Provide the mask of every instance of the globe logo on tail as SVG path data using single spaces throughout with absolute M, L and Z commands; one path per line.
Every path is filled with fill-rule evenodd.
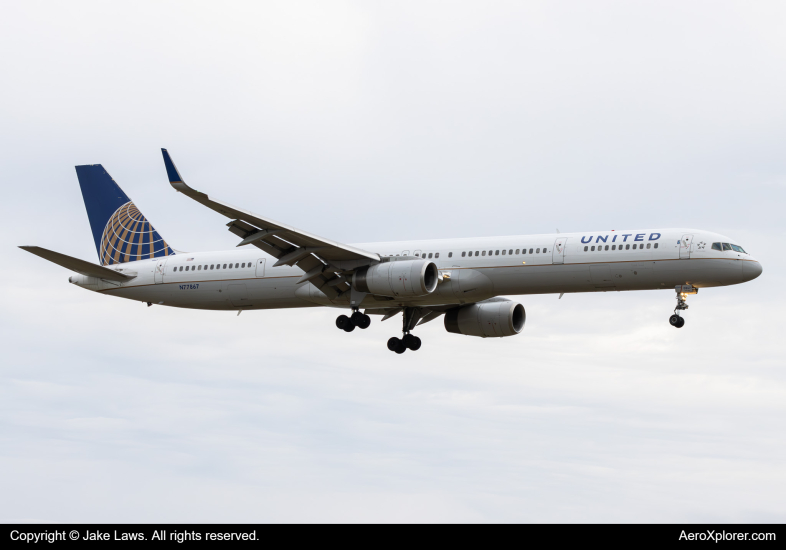
M 129 201 L 118 208 L 110 218 L 105 227 L 101 238 L 100 257 L 102 265 L 109 265 L 158 257 L 174 255 L 174 252 L 135 205 Z

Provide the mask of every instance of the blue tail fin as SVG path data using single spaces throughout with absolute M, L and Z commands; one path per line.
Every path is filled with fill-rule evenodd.
M 174 252 L 111 177 L 101 164 L 76 166 L 76 170 L 101 265 L 107 265 L 164 256 L 174 255 Z

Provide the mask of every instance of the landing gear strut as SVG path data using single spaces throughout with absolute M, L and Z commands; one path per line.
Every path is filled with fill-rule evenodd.
M 669 319 L 669 323 L 676 328 L 682 328 L 686 322 L 679 312 L 686 310 L 690 307 L 686 304 L 687 295 L 692 294 L 698 294 L 698 288 L 696 288 L 691 285 L 677 285 L 675 289 L 676 291 L 677 305 L 675 308 L 674 313 Z
M 336 327 L 347 332 L 352 332 L 357 327 L 364 330 L 370 326 L 371 320 L 369 316 L 360 312 L 359 310 L 355 309 L 351 317 L 344 315 L 338 316 L 336 320 Z
M 420 308 L 405 307 L 403 310 L 403 325 L 402 329 L 403 335 L 401 339 L 394 337 L 390 338 L 387 343 L 388 349 L 398 354 L 402 354 L 408 349 L 416 352 L 422 345 L 421 339 L 410 333 L 417 323 L 423 316 L 423 310 Z

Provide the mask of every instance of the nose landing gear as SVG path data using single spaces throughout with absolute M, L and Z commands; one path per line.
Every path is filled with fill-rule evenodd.
M 669 319 L 669 323 L 676 328 L 683 328 L 685 321 L 678 312 L 686 310 L 690 307 L 686 304 L 687 295 L 692 294 L 697 294 L 699 289 L 690 285 L 677 285 L 675 288 L 676 292 L 677 304 L 675 308 L 674 313 Z

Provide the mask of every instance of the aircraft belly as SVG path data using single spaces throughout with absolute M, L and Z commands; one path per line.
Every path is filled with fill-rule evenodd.
M 691 259 L 687 263 L 691 264 L 688 273 L 684 276 L 690 283 L 699 286 L 716 286 L 736 284 L 742 282 L 742 262 L 735 259 Z
M 295 307 L 307 307 L 315 304 L 310 304 L 300 299 L 295 296 L 296 284 L 295 284 L 299 277 L 274 277 L 272 278 L 262 278 L 246 281 L 248 295 L 253 308 L 268 309 Z
M 545 264 L 506 268 L 493 270 L 494 289 L 497 294 L 526 294 L 572 292 L 593 290 L 591 283 L 589 268 L 586 264 Z

